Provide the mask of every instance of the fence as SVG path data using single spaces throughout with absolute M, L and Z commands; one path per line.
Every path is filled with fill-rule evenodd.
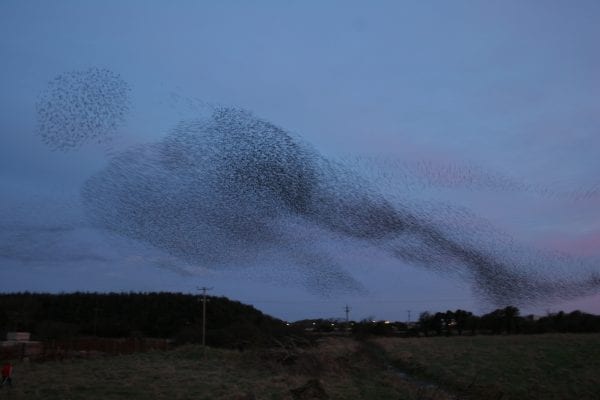
M 5 342 L 0 348 L 0 359 L 7 360 L 23 359 L 26 358 L 37 361 L 56 360 L 61 360 L 66 358 L 89 357 L 108 355 L 130 354 L 155 350 L 168 350 L 170 346 L 170 342 L 166 339 L 144 338 L 79 338 L 67 340 L 54 340 L 43 342 L 17 342 L 13 343 Z

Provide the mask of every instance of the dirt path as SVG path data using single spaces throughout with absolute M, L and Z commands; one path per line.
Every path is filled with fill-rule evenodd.
M 435 382 L 416 377 L 408 372 L 396 366 L 381 346 L 374 342 L 369 340 L 366 340 L 361 342 L 363 350 L 365 351 L 387 370 L 402 380 L 407 382 L 416 387 L 422 395 L 421 399 L 425 400 L 429 399 L 442 400 L 463 400 L 458 396 L 448 391 Z

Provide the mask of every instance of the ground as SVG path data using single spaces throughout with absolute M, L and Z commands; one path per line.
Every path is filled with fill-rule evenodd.
M 119 356 L 44 362 L 15 362 L 14 388 L 0 389 L 0 398 L 23 399 L 100 399 L 104 400 L 121 399 L 236 399 L 240 400 L 261 399 L 403 399 L 438 400 L 458 398 L 477 399 L 596 399 L 600 389 L 600 334 L 580 335 L 490 336 L 439 338 L 376 338 L 359 341 L 349 338 L 322 338 L 316 346 L 239 351 L 208 348 L 205 353 L 199 346 L 185 346 L 169 351 Z

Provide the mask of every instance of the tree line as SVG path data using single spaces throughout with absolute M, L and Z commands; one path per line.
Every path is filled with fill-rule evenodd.
M 556 332 L 557 333 L 579 333 L 600 332 L 600 316 L 578 311 L 567 313 L 562 311 L 539 317 L 532 315 L 522 316 L 519 309 L 513 306 L 507 307 L 495 310 L 489 313 L 479 316 L 464 310 L 431 313 L 425 312 L 421 314 L 418 323 L 418 330 L 425 335 L 461 335 L 465 333 L 474 334 L 478 333 L 497 334 L 535 334 Z
M 140 293 L 74 293 L 56 294 L 23 292 L 25 293 L 0 294 L 0 333 L 3 338 L 8 331 L 26 331 L 32 333 L 32 340 L 46 341 L 85 337 L 102 337 L 111 338 L 138 337 L 171 339 L 176 343 L 197 343 L 201 341 L 202 323 L 202 297 L 198 295 L 162 292 Z M 554 332 L 600 332 L 600 316 L 579 311 L 550 313 L 541 317 L 530 315 L 522 316 L 518 308 L 510 306 L 479 316 L 464 310 L 431 313 L 422 312 L 417 322 L 412 323 L 366 320 L 348 323 L 331 320 L 305 320 L 290 324 L 265 314 L 251 306 L 222 297 L 207 296 L 206 341 L 211 346 L 244 348 L 242 347 L 267 345 L 286 337 L 309 333 L 339 333 L 361 335 L 370 334 L 374 335 L 445 336 L 484 334 L 534 334 Z
M 532 315 L 522 316 L 518 308 L 512 306 L 508 306 L 480 316 L 476 315 L 471 312 L 459 309 L 454 311 L 449 310 L 444 312 L 422 312 L 417 322 L 410 323 L 395 321 L 376 321 L 370 318 L 359 321 L 351 321 L 347 322 L 336 319 L 313 319 L 296 321 L 293 325 L 309 332 L 326 334 L 335 333 L 353 334 L 358 336 L 369 335 L 422 336 L 454 336 L 484 334 L 531 334 L 554 333 L 583 333 L 600 332 L 600 316 L 579 311 L 550 313 L 544 316 L 539 317 Z
M 150 337 L 171 339 L 178 343 L 192 343 L 201 341 L 202 323 L 202 297 L 198 295 L 162 292 L 142 293 L 75 293 L 55 294 L 23 292 L 25 293 L 0 294 L 0 332 L 3 336 L 10 331 L 24 331 L 31 332 L 33 340 L 65 339 L 85 336 L 100 337 Z M 285 322 L 265 314 L 251 306 L 222 297 L 207 296 L 206 329 L 206 343 L 213 346 L 234 347 L 265 344 L 271 340 L 288 334 L 290 330 Z

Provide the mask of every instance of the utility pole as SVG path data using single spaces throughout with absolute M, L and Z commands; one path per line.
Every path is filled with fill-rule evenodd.
M 98 311 L 100 310 L 97 306 L 93 308 L 94 312 L 93 329 L 94 337 L 98 336 L 97 335 L 98 315 Z
M 202 345 L 205 352 L 206 346 L 205 347 L 206 326 L 206 301 L 207 303 L 206 295 L 207 291 L 213 290 L 212 286 L 211 288 L 205 287 L 200 287 L 196 289 L 202 292 L 203 296 L 202 301 L 203 305 L 202 324 Z
M 346 317 L 346 325 L 349 321 L 349 314 L 350 310 L 351 310 L 347 304 L 346 305 L 344 309 Z
M 411 310 L 407 310 L 408 320 L 407 319 L 407 324 L 410 324 L 411 320 Z

